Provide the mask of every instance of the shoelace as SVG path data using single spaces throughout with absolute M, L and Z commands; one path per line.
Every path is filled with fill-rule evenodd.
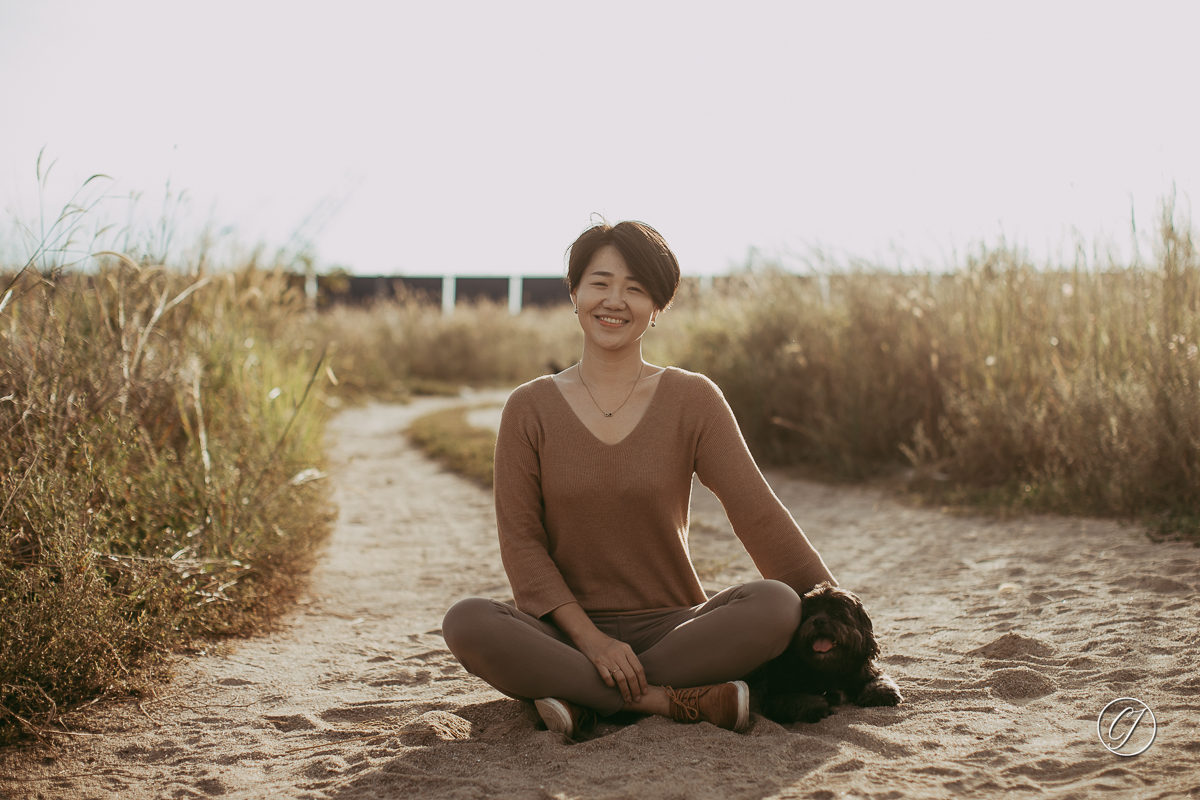
M 694 722 L 700 720 L 700 713 L 696 705 L 701 696 L 707 693 L 712 687 L 699 687 L 677 691 L 670 687 L 664 687 L 669 698 L 688 720 Z

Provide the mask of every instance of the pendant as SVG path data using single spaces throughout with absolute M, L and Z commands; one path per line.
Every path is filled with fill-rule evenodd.
M 612 417 L 614 412 L 605 413 L 603 412 L 605 417 Z

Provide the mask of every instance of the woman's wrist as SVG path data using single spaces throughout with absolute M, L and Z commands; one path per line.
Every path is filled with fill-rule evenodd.
M 628 644 L 608 636 L 598 629 L 578 603 L 574 601 L 551 611 L 551 617 L 560 630 L 567 634 L 575 645 L 596 667 L 601 678 L 608 686 L 619 690 L 626 703 L 640 701 L 648 688 L 643 667 Z
M 594 660 L 594 656 L 607 645 L 607 643 L 613 640 L 608 636 L 593 626 L 591 630 L 583 631 L 577 636 L 572 636 L 572 640 L 578 649 L 591 659 Z
M 572 602 L 556 608 L 550 613 L 555 624 L 570 638 L 577 648 L 588 655 L 610 638 L 599 630 L 577 602 Z

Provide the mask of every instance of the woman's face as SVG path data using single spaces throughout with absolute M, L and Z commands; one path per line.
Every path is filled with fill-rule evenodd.
M 579 321 L 588 343 L 610 350 L 618 350 L 636 344 L 658 312 L 648 292 L 632 275 L 622 255 L 613 245 L 607 245 L 598 249 L 585 271 L 573 296 L 578 312 Z

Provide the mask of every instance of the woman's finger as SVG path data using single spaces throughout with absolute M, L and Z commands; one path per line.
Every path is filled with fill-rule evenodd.
M 649 686 L 645 676 L 644 670 L 640 662 L 636 657 L 631 655 L 630 659 L 634 670 L 633 680 L 631 681 L 635 696 L 635 699 L 640 699 L 640 697 L 648 692 Z
M 631 652 L 627 658 L 627 665 L 623 669 L 632 696 L 634 700 L 638 700 L 647 692 L 649 687 L 645 677 L 644 670 L 636 656 Z
M 640 700 L 646 693 L 649 687 L 643 668 L 633 651 L 627 644 L 611 639 L 608 646 L 595 653 L 593 661 L 600 676 L 607 686 L 618 689 L 626 702 Z
M 642 667 L 631 650 L 622 654 L 622 658 L 615 667 L 616 676 L 621 683 L 621 689 L 624 699 L 628 702 L 639 699 L 644 692 L 641 688 L 639 673 Z
M 624 669 L 617 667 L 613 672 L 615 678 L 618 684 L 618 688 L 626 702 L 632 701 L 631 683 L 630 679 L 625 673 Z

